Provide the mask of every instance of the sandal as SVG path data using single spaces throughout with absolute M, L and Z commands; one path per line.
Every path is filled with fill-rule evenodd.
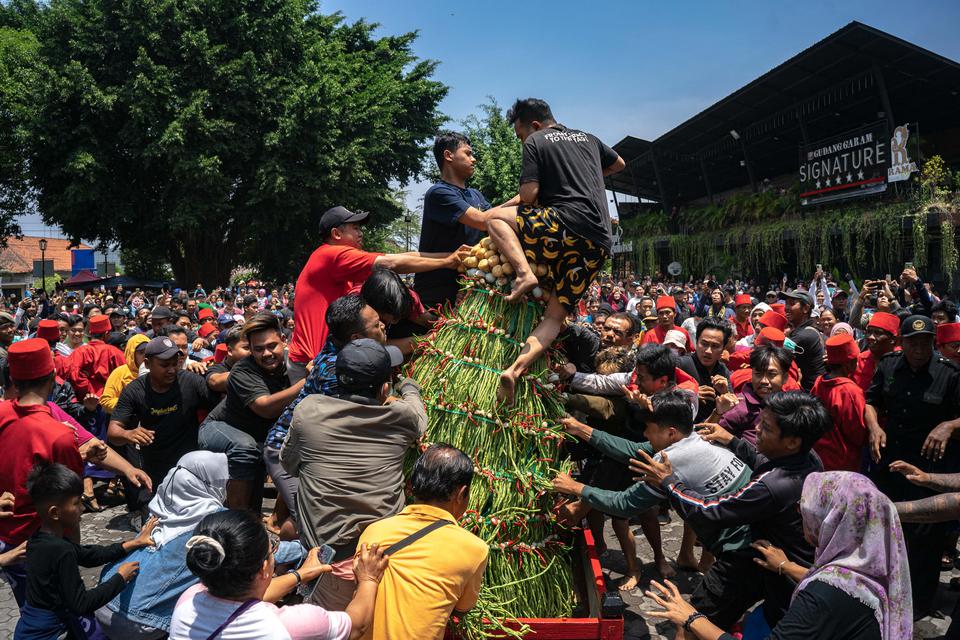
M 104 511 L 104 507 L 96 503 L 96 495 L 92 495 L 82 494 L 81 499 L 84 513 L 88 512 L 97 513 Z

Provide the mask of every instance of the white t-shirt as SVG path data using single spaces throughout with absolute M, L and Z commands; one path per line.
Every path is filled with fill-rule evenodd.
M 235 619 L 220 633 L 217 640 L 344 640 L 349 637 L 352 625 L 349 616 L 344 612 L 329 612 L 322 608 L 311 604 L 294 605 L 280 608 L 270 603 L 258 602 Z M 169 635 L 170 640 L 205 640 L 243 603 L 211 596 L 201 583 L 190 588 L 179 598 L 171 620 Z

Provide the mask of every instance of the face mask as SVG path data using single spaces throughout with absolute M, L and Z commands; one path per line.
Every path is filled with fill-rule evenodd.
M 222 308 L 224 303 L 222 301 L 218 301 L 216 304 L 217 307 Z
M 784 347 L 791 352 L 797 354 L 802 354 L 804 351 L 802 347 L 800 347 L 793 341 L 789 338 L 785 338 Z

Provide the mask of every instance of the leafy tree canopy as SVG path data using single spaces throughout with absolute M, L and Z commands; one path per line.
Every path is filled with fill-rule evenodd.
M 318 244 L 317 223 L 322 212 L 335 204 L 371 211 L 373 224 L 385 224 L 401 213 L 391 193 L 391 181 L 404 184 L 419 174 L 426 141 L 443 121 L 436 108 L 448 89 L 432 78 L 436 63 L 416 59 L 411 50 L 416 33 L 376 38 L 375 25 L 361 21 L 348 25 L 340 14 L 322 15 L 311 0 L 53 0 L 40 5 L 21 0 L 4 8 L 0 24 L 29 24 L 36 37 L 36 54 L 29 63 L 19 62 L 0 45 L 0 95 L 8 91 L 4 65 L 29 68 L 37 80 L 16 93 L 19 107 L 1 135 L 20 130 L 29 189 L 46 223 L 60 225 L 69 236 L 134 248 L 138 257 L 169 264 L 180 282 L 225 283 L 233 265 L 248 264 L 268 278 L 294 277 L 309 251 Z

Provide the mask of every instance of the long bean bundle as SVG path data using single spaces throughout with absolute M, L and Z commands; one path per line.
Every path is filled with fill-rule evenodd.
M 544 306 L 538 302 L 506 303 L 502 287 L 475 273 L 464 280 L 465 297 L 454 309 L 441 310 L 441 319 L 430 334 L 418 342 L 417 355 L 407 373 L 420 382 L 430 424 L 421 447 L 437 441 L 452 444 L 472 457 L 475 469 L 469 509 L 460 524 L 488 543 L 490 552 L 484 583 L 476 609 L 454 622 L 455 632 L 467 639 L 524 635 L 528 629 L 515 623 L 516 629 L 505 627 L 503 622 L 518 618 L 570 616 L 573 604 L 573 586 L 567 541 L 553 515 L 550 478 L 571 466 L 559 458 L 564 433 L 558 422 L 563 413 L 562 400 L 549 379 L 549 356 L 539 359 L 517 383 L 514 406 L 498 406 L 496 399 L 500 373 L 518 356 L 526 338 L 540 320 Z

